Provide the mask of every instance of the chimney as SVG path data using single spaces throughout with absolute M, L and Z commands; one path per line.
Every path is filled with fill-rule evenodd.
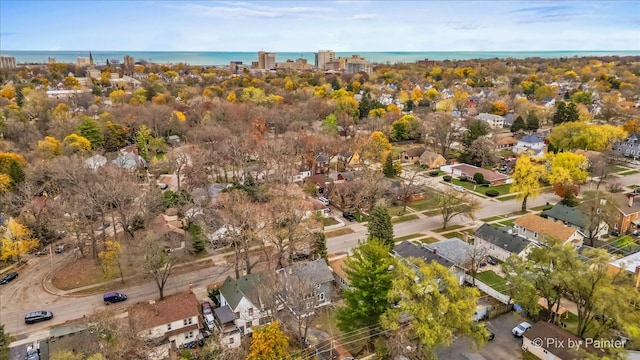
M 633 201 L 634 197 L 632 194 L 631 196 L 627 196 L 629 197 L 629 201 L 628 206 L 631 207 L 633 206 Z
M 462 239 L 463 241 L 468 243 L 469 242 L 468 239 L 468 233 L 467 231 L 463 231 L 462 234 Z
M 433 248 L 432 251 L 435 255 L 437 252 L 436 248 Z

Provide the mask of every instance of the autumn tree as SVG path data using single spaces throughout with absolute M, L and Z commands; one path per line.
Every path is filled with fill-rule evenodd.
M 63 142 L 70 153 L 82 153 L 87 152 L 91 150 L 91 142 L 87 139 L 77 134 L 74 133 L 67 136 L 63 139 Z
M 583 223 L 585 238 L 588 246 L 594 246 L 594 241 L 608 228 L 608 224 L 615 223 L 618 219 L 618 212 L 615 201 L 607 191 L 597 190 L 589 190 L 582 193 L 582 201 L 578 206 L 579 211 L 583 214 Z
M 0 249 L 0 259 L 5 261 L 9 259 L 15 259 L 19 264 L 21 261 L 21 256 L 38 247 L 40 243 L 38 239 L 32 237 L 32 231 L 12 217 L 8 222 L 5 230 L 2 236 L 1 242 L 2 246 Z
M 515 193 L 517 199 L 522 201 L 522 212 L 526 211 L 527 205 L 527 201 L 530 199 L 534 199 L 539 195 L 541 188 L 541 181 L 547 173 L 544 166 L 535 164 L 531 161 L 530 157 L 524 154 L 517 158 L 512 176 L 513 182 L 510 188 L 510 193 Z
M 388 295 L 391 289 L 394 276 L 392 269 L 396 266 L 396 260 L 390 255 L 388 245 L 377 239 L 371 239 L 364 243 L 360 243 L 353 251 L 353 255 L 347 258 L 345 262 L 345 271 L 349 285 L 343 292 L 344 306 L 338 308 L 336 314 L 339 328 L 345 332 L 350 332 L 358 329 L 367 328 L 371 334 L 380 323 L 380 319 L 389 307 Z
M 435 357 L 435 349 L 439 346 L 449 346 L 457 335 L 464 334 L 472 337 L 477 344 L 482 345 L 486 339 L 487 333 L 483 325 L 474 322 L 473 318 L 480 292 L 475 288 L 461 286 L 456 277 L 452 275 L 449 269 L 435 262 L 427 264 L 421 259 L 412 258 L 408 260 L 408 264 L 401 262 L 397 264 L 397 275 L 393 280 L 393 284 L 388 298 L 388 302 L 396 302 L 398 306 L 389 308 L 383 316 L 382 321 L 384 328 L 397 332 L 401 326 L 400 318 L 404 315 L 409 315 L 408 329 L 418 340 L 420 344 L 417 350 L 417 357 L 423 359 Z
M 448 158 L 449 152 L 453 143 L 459 140 L 462 134 L 460 128 L 456 123 L 451 115 L 440 113 L 433 113 L 428 116 L 425 122 L 425 127 L 428 141 L 436 150 L 436 151 L 446 159 Z
M 42 158 L 46 159 L 50 159 L 54 157 L 62 154 L 62 143 L 58 140 L 53 137 L 45 136 L 44 140 L 38 142 L 37 146 L 38 148 L 38 153 Z
M 368 239 L 377 239 L 381 241 L 390 248 L 394 245 L 393 225 L 387 207 L 382 205 L 376 205 L 370 213 L 370 218 L 367 224 L 368 234 Z
M 399 119 L 393 122 L 390 127 L 390 140 L 395 141 L 416 140 L 421 137 L 421 126 L 419 120 L 415 116 L 411 115 L 404 115 Z
M 105 243 L 105 249 L 99 253 L 100 262 L 105 278 L 110 279 L 115 275 L 119 275 L 124 284 L 124 277 L 122 269 L 121 260 L 120 262 L 121 248 L 120 243 L 114 240 L 106 240 Z
M 496 155 L 496 146 L 494 142 L 490 139 L 485 137 L 481 137 L 472 142 L 468 150 L 472 161 L 474 165 L 481 167 L 487 166 L 493 166 L 497 164 L 498 159 Z
M 569 183 L 574 184 L 582 184 L 587 179 L 588 173 L 588 160 L 584 155 L 567 152 L 561 152 L 563 153 L 554 154 L 550 153 L 546 155 L 548 172 L 547 177 L 548 182 L 552 184 L 565 184 Z
M 452 219 L 457 216 L 465 216 L 474 219 L 475 217 L 475 213 L 479 207 L 479 202 L 466 192 L 460 192 L 452 188 L 446 188 L 448 189 L 438 195 L 438 211 L 441 215 L 443 220 L 443 224 L 442 228 L 445 230 Z
M 254 329 L 253 332 L 249 353 L 246 358 L 248 360 L 281 360 L 289 357 L 289 353 L 288 349 L 289 345 L 287 336 L 283 333 L 278 322 L 274 321 L 268 325 Z
M 392 147 L 387 138 L 383 133 L 379 131 L 374 131 L 371 135 L 367 141 L 365 142 L 362 154 L 363 157 L 375 161 L 379 162 L 387 152 L 391 151 Z
M 171 255 L 164 250 L 158 242 L 157 239 L 155 241 L 149 237 L 143 246 L 144 249 L 143 254 L 143 266 L 146 274 L 154 280 L 157 286 L 159 292 L 160 300 L 164 300 L 164 289 L 167 282 L 177 264 L 177 260 L 175 255 Z

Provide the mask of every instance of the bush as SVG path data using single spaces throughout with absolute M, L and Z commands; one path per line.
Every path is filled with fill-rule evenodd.
M 444 175 L 446 176 L 443 176 L 443 180 L 446 182 L 450 182 L 452 179 L 452 177 L 448 175 Z
M 474 180 L 476 184 L 483 184 L 485 180 L 483 174 L 478 172 L 473 175 L 473 180 Z
M 490 197 L 495 197 L 499 195 L 499 193 L 498 191 L 494 189 L 489 189 L 491 190 L 486 191 L 485 195 L 489 196 Z
M 468 180 L 466 176 L 460 176 L 459 179 L 460 181 L 465 182 Z
M 428 174 L 432 177 L 434 177 L 438 176 L 439 172 L 440 171 L 433 171 Z

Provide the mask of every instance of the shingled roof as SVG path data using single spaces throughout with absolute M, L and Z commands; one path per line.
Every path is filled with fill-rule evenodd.
M 429 250 L 413 243 L 408 241 L 403 241 L 395 246 L 393 250 L 396 254 L 404 258 L 409 258 L 413 257 L 422 259 L 427 263 L 436 262 L 448 268 L 455 266 L 454 262 L 437 253 L 437 251 Z
M 574 228 L 565 225 L 561 222 L 557 222 L 552 220 L 546 219 L 534 214 L 527 214 L 514 221 L 514 224 L 525 229 L 532 231 L 563 242 L 563 243 L 569 240 L 578 230 Z
M 232 310 L 235 310 L 243 297 L 247 297 L 249 301 L 256 306 L 260 305 L 257 286 L 260 282 L 260 274 L 251 274 L 240 277 L 238 280 L 233 280 L 229 275 L 223 284 L 220 288 L 220 294 L 224 296 L 225 299 L 230 306 Z
M 528 246 L 532 244 L 532 242 L 525 238 L 520 236 L 511 228 L 504 227 L 498 229 L 486 223 L 475 231 L 474 236 L 495 245 L 512 253 L 517 254 L 521 252 Z M 509 232 L 511 230 L 511 235 Z
M 141 302 L 129 307 L 128 312 L 131 325 L 135 332 L 138 332 L 184 319 L 190 318 L 199 315 L 199 303 L 195 295 L 191 292 L 186 292 L 167 297 L 163 300 L 152 303 L 146 302 Z

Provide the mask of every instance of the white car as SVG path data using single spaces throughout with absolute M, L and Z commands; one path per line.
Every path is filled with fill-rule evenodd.
M 324 197 L 319 197 L 318 199 L 324 206 L 328 206 L 330 203 L 328 199 Z
M 514 336 L 518 337 L 522 337 L 526 331 L 530 329 L 532 326 L 530 323 L 526 322 L 522 322 L 512 329 L 512 332 Z
M 463 192 L 465 191 L 465 188 L 459 185 L 454 185 L 453 188 L 458 191 Z

